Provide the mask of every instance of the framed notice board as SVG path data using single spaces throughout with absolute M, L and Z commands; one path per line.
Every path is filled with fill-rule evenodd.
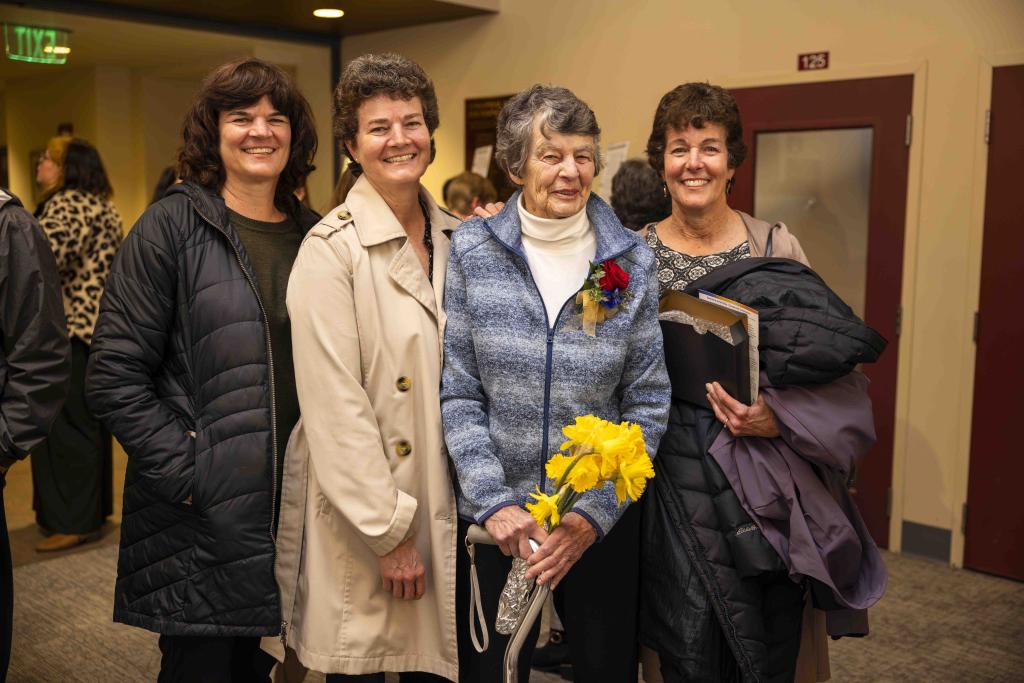
M 475 151 L 479 148 L 490 145 L 492 149 L 495 142 L 497 118 L 504 104 L 510 99 L 511 95 L 484 98 L 467 99 L 465 103 L 465 170 L 472 170 Z M 506 174 L 495 162 L 492 153 L 487 175 L 496 189 L 499 201 L 506 201 L 517 187 L 509 180 Z

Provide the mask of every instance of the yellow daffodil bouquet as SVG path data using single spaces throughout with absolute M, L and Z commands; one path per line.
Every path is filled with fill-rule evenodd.
M 647 451 L 641 428 L 637 425 L 627 422 L 615 424 L 591 415 L 575 418 L 575 423 L 564 427 L 562 431 L 567 440 L 560 446 L 560 452 L 553 455 L 546 464 L 546 474 L 554 484 L 554 493 L 549 495 L 540 490 L 530 494 L 536 501 L 525 506 L 539 524 L 550 531 L 557 527 L 564 515 L 569 512 L 586 491 L 599 488 L 607 482 L 614 482 L 617 498 L 620 505 L 628 500 L 637 501 L 643 493 L 647 482 L 655 473 Z

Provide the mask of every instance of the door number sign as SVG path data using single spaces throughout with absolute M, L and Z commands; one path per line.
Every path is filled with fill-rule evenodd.
M 829 66 L 829 51 L 807 53 L 798 55 L 798 71 L 827 69 Z

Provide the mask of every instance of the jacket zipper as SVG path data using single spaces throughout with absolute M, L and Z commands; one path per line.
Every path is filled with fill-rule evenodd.
M 276 388 L 274 382 L 274 366 L 272 348 L 269 329 L 269 319 L 255 282 L 243 263 L 238 249 L 224 228 L 217 223 L 212 221 L 196 208 L 198 215 L 220 231 L 228 241 L 236 258 L 238 264 L 254 294 L 260 309 L 264 326 L 264 334 L 268 357 L 271 406 L 272 458 L 272 495 L 270 511 L 269 532 L 273 547 L 273 566 L 276 566 L 277 555 L 276 550 L 276 535 L 274 531 L 274 512 L 277 501 L 277 459 L 278 447 L 276 417 Z
M 499 239 L 495 238 L 498 243 L 524 263 L 530 280 L 540 301 L 547 330 L 546 341 L 545 379 L 543 417 L 542 421 L 543 429 L 541 452 L 539 485 L 542 491 L 546 489 L 546 463 L 548 458 L 547 453 L 549 441 L 550 407 L 550 390 L 552 375 L 553 348 L 555 329 L 567 304 L 575 299 L 575 294 L 563 303 L 556 316 L 554 328 L 550 323 L 543 297 L 533 276 L 527 259 Z M 617 259 L 634 247 L 629 247 L 601 261 Z

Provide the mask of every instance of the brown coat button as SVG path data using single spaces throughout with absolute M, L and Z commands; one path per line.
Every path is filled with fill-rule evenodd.
M 343 209 L 337 212 L 337 218 L 341 220 L 349 220 L 351 217 L 351 213 L 347 209 Z
M 406 440 L 399 440 L 395 445 L 395 452 L 398 456 L 403 457 L 410 455 L 412 451 L 412 447 L 410 443 Z
M 412 380 L 408 377 L 402 376 L 397 379 L 396 384 L 396 388 L 401 392 L 406 392 L 410 390 L 412 386 Z

